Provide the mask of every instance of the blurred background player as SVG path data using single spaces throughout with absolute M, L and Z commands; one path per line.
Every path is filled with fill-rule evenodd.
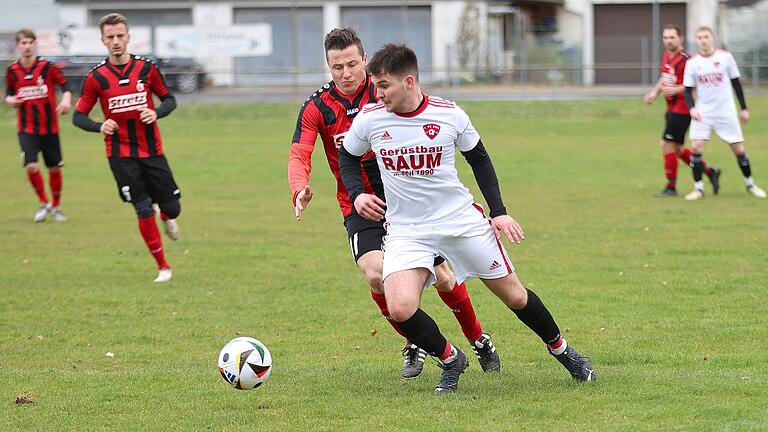
M 375 90 L 365 69 L 367 58 L 361 41 L 353 28 L 336 28 L 326 35 L 324 43 L 327 63 L 333 80 L 312 94 L 300 110 L 290 150 L 288 168 L 289 184 L 293 193 L 296 220 L 300 218 L 313 196 L 309 184 L 311 169 L 311 156 L 317 136 L 321 136 L 327 160 L 337 182 L 337 199 L 343 215 L 353 256 L 371 287 L 371 295 L 383 315 L 397 332 L 404 336 L 402 331 L 389 314 L 382 284 L 382 239 L 385 233 L 383 222 L 364 219 L 354 210 L 340 177 L 338 165 L 338 150 L 353 120 L 366 104 L 376 102 Z M 442 258 L 438 257 L 435 266 L 438 277 L 435 285 L 442 300 L 453 312 L 465 336 L 469 340 L 484 371 L 499 371 L 500 360 L 488 334 L 484 333 L 475 313 L 464 284 L 457 284 L 453 274 Z M 403 352 L 404 357 L 403 376 L 409 378 L 418 376 L 422 371 L 426 352 L 407 340 Z M 366 191 L 384 198 L 379 169 L 373 154 L 368 154 L 361 163 Z
M 384 252 L 382 276 L 388 307 L 393 319 L 409 339 L 440 360 L 443 372 L 434 393 L 439 395 L 456 391 L 460 376 L 469 364 L 461 350 L 446 340 L 434 320 L 420 308 L 422 292 L 436 277 L 432 259 L 437 253 L 446 257 L 453 267 L 458 282 L 477 277 L 526 325 L 539 336 L 553 356 L 565 367 L 574 379 L 588 382 L 597 378 L 591 363 L 565 342 L 553 317 L 537 295 L 521 284 L 499 239 L 501 235 L 518 244 L 523 240 L 523 229 L 506 211 L 493 164 L 467 114 L 454 103 L 422 93 L 418 79 L 418 61 L 414 52 L 405 45 L 388 44 L 375 53 L 367 68 L 377 89 L 378 104 L 365 108 L 352 124 L 339 151 L 339 161 L 342 180 L 356 209 L 362 217 L 377 221 L 387 219 L 386 247 Z M 377 158 L 387 199 L 386 205 L 378 196 L 365 192 L 360 165 L 362 157 L 372 151 Z M 458 149 L 471 167 L 478 185 L 490 209 L 490 221 L 459 179 L 455 164 Z
M 664 168 L 667 184 L 663 190 L 654 194 L 658 197 L 677 196 L 676 183 L 678 168 L 678 157 L 690 166 L 692 151 L 684 146 L 685 136 L 691 121 L 688 107 L 683 94 L 684 90 L 683 79 L 685 65 L 690 56 L 683 48 L 683 38 L 680 28 L 673 24 L 668 24 L 663 28 L 662 37 L 665 49 L 661 65 L 661 75 L 655 87 L 645 95 L 645 103 L 650 104 L 662 93 L 667 101 L 667 111 L 665 115 L 665 129 L 662 136 L 661 144 Z M 718 194 L 720 169 L 708 167 L 702 159 L 702 165 L 704 172 L 709 178 L 712 184 L 714 193 Z
M 133 205 L 138 216 L 139 230 L 150 252 L 156 261 L 159 271 L 155 282 L 166 282 L 172 278 L 171 268 L 165 258 L 161 238 L 156 224 L 154 202 L 158 205 L 167 236 L 174 241 L 179 237 L 179 229 L 175 220 L 181 210 L 179 199 L 181 195 L 163 152 L 161 136 L 156 120 L 168 115 L 176 108 L 176 102 L 156 65 L 147 59 L 130 54 L 126 49 L 130 39 L 127 19 L 119 14 L 110 14 L 100 18 L 101 40 L 109 52 L 108 58 L 89 72 L 84 82 L 82 95 L 77 103 L 73 120 L 75 125 L 87 131 L 103 133 L 105 137 L 106 153 L 110 167 L 116 180 L 120 197 Z M 99 99 L 106 120 L 102 123 L 94 122 L 88 115 Z M 161 99 L 161 104 L 154 108 L 153 93 Z
M 16 45 L 20 58 L 8 67 L 6 74 L 6 95 L 5 102 L 18 110 L 18 134 L 27 176 L 37 195 L 40 205 L 34 216 L 34 222 L 43 222 L 49 213 L 56 222 L 63 222 L 67 220 L 60 207 L 62 184 L 62 169 L 63 165 L 57 114 L 66 114 L 70 111 L 72 94 L 68 81 L 54 64 L 36 55 L 37 42 L 35 33 L 31 29 L 21 28 L 15 35 Z M 52 201 L 49 201 L 38 163 L 38 152 L 42 152 L 45 164 L 48 169 Z M 56 106 L 56 86 L 62 89 L 61 102 Z
M 748 123 L 749 115 L 742 87 L 739 80 L 740 74 L 737 64 L 730 52 L 715 48 L 715 33 L 708 27 L 700 27 L 696 32 L 697 44 L 700 52 L 686 63 L 684 82 L 686 102 L 690 108 L 690 113 L 692 120 L 690 135 L 693 149 L 692 162 L 694 182 L 694 190 L 686 195 L 685 200 L 697 200 L 704 197 L 704 186 L 702 180 L 704 165 L 702 156 L 704 146 L 712 131 L 729 144 L 736 158 L 743 175 L 747 192 L 758 198 L 766 198 L 766 192 L 756 185 L 752 177 L 750 164 L 745 151 L 743 133 L 739 122 Z M 741 110 L 737 113 L 733 96 L 735 91 Z M 694 101 L 693 92 L 696 88 L 696 100 Z

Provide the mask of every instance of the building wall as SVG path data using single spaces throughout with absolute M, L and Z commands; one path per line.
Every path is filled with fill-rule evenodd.
M 328 1 L 319 0 L 207 1 L 123 1 L 25 0 L 41 10 L 52 12 L 36 15 L 25 25 L 54 30 L 70 27 L 93 26 L 102 15 L 113 11 L 125 14 L 134 26 L 149 26 L 153 28 L 160 25 L 191 25 L 203 27 L 223 27 L 240 24 L 272 21 L 274 51 L 270 56 L 235 58 L 223 54 L 196 58 L 209 72 L 215 85 L 249 84 L 270 82 L 311 83 L 328 79 L 322 48 L 323 35 L 332 28 L 343 25 L 357 25 L 367 49 L 371 54 L 385 42 L 396 41 L 407 42 L 418 54 L 422 68 L 436 70 L 434 75 L 429 72 L 424 74 L 425 80 L 445 78 L 446 72 L 456 65 L 456 59 L 450 52 L 455 48 L 461 14 L 464 6 L 464 0 L 350 0 Z M 11 13 L 0 15 L 0 33 L 5 28 L 14 31 L 19 24 L 18 0 L 0 0 L 0 8 Z M 484 58 L 484 32 L 481 28 L 481 48 L 477 58 Z M 250 70 L 260 69 L 261 73 L 246 73 Z M 483 13 L 480 25 L 486 25 Z M 483 12 L 485 1 L 479 0 Z

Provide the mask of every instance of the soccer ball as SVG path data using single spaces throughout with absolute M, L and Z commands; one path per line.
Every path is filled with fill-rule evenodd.
M 239 337 L 232 340 L 225 345 L 218 356 L 218 368 L 223 379 L 234 388 L 242 390 L 252 390 L 262 385 L 268 378 L 272 369 L 272 360 L 270 352 L 264 344 L 252 337 Z

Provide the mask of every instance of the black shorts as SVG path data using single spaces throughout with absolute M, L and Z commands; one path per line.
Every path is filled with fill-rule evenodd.
M 383 239 L 386 234 L 386 230 L 384 227 L 384 221 L 373 221 L 365 219 L 353 211 L 351 214 L 345 218 L 344 223 L 347 230 L 350 247 L 356 262 L 366 253 L 372 251 L 381 251 L 382 247 Z M 436 256 L 434 262 L 435 266 L 442 264 L 446 260 L 440 256 Z
M 125 202 L 139 202 L 149 197 L 155 203 L 163 203 L 178 200 L 181 196 L 180 190 L 176 184 L 165 156 L 157 156 L 145 158 L 125 158 L 115 157 L 107 158 L 117 184 L 119 197 Z
M 24 133 L 19 133 L 19 140 L 22 152 L 23 162 L 24 166 L 29 164 L 38 162 L 38 152 L 42 152 L 46 167 L 50 168 L 63 166 L 60 142 L 58 134 L 39 135 Z
M 685 141 L 685 135 L 690 125 L 691 119 L 689 115 L 667 112 L 665 115 L 665 129 L 662 138 L 663 140 L 672 142 L 683 145 Z

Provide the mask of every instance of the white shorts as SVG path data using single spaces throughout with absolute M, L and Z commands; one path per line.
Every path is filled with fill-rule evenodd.
M 736 143 L 744 141 L 742 130 L 737 115 L 721 117 L 702 117 L 701 121 L 692 120 L 690 127 L 690 140 L 708 140 L 712 131 L 713 131 L 724 141 L 730 144 Z
M 495 279 L 504 277 L 514 272 L 514 268 L 504 247 L 496 237 L 488 219 L 484 215 L 480 209 L 473 207 L 451 222 L 436 224 L 387 224 L 387 233 L 383 241 L 384 257 L 382 279 L 386 279 L 390 274 L 400 271 L 417 268 L 427 268 L 431 274 L 424 286 L 425 289 L 436 281 L 434 262 L 436 254 L 444 257 L 452 266 L 457 282 L 461 283 L 470 278 Z

